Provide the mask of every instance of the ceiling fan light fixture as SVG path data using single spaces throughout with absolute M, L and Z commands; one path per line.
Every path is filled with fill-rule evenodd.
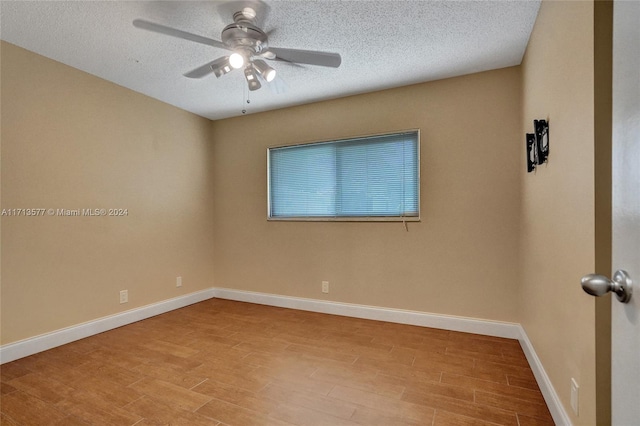
M 219 78 L 233 70 L 229 63 L 229 59 L 230 58 L 226 57 L 218 63 L 217 62 L 212 64 L 211 67 L 216 77 Z
M 244 56 L 238 53 L 234 53 L 230 55 L 229 59 L 229 63 L 234 69 L 238 69 L 243 67 L 245 62 Z
M 226 74 L 232 70 L 232 68 L 228 65 L 223 66 L 225 67 L 221 67 L 216 69 L 214 68 L 213 70 L 216 77 L 218 78 Z
M 254 60 L 253 63 L 254 67 L 262 77 L 262 78 L 268 82 L 272 82 L 276 75 L 276 70 L 268 65 L 267 63 L 262 60 Z
M 261 85 L 259 81 L 257 75 L 252 66 L 247 66 L 244 71 L 245 76 L 250 91 L 254 91 L 260 89 Z

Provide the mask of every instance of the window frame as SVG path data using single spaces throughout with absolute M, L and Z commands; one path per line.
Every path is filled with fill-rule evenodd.
M 421 137 L 419 128 L 372 134 L 335 139 L 312 141 L 308 142 L 289 144 L 285 144 L 267 147 L 266 151 L 267 181 L 267 221 L 325 222 L 421 222 Z M 271 217 L 271 176 L 270 151 L 282 148 L 292 148 L 300 146 L 315 145 L 333 143 L 338 143 L 370 138 L 375 138 L 402 134 L 406 133 L 416 133 L 417 187 L 417 216 L 309 216 L 297 216 L 275 217 Z

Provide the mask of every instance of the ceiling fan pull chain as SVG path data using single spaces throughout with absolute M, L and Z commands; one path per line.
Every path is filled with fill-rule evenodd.
M 246 109 L 245 102 L 245 98 L 248 105 L 250 103 L 249 99 L 249 95 L 247 90 L 247 86 L 243 84 L 243 92 L 242 103 L 243 105 L 242 110 L 242 114 L 246 114 L 247 110 Z

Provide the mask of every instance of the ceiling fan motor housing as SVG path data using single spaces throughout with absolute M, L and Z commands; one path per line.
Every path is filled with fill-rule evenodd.
M 267 46 L 268 36 L 260 28 L 247 21 L 238 21 L 226 26 L 223 30 L 221 36 L 222 42 L 232 50 L 249 50 L 254 54 L 258 54 L 262 51 L 267 49 L 268 45 Z

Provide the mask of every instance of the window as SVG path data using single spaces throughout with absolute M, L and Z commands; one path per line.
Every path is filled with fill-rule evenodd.
M 307 220 L 419 220 L 419 130 L 405 132 L 268 149 L 268 219 Z

